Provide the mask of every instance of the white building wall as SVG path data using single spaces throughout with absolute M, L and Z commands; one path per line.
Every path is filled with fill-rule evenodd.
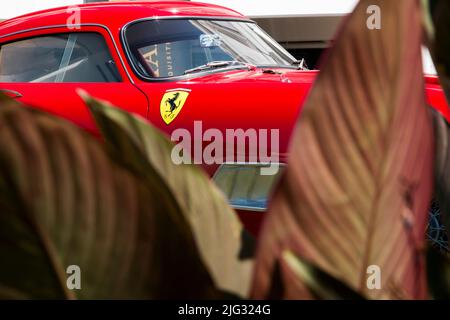
M 265 16 L 300 15 L 316 15 L 339 14 L 345 14 L 351 12 L 358 0 L 264 0 L 201 0 L 200 2 L 212 3 L 232 8 L 246 15 L 254 17 Z M 0 19 L 6 19 L 31 12 L 59 6 L 79 4 L 83 3 L 83 0 L 31 0 L 9 1 L 2 0 L 0 3 Z
M 248 16 L 255 17 L 267 16 L 304 15 L 321 15 L 343 15 L 351 12 L 359 0 L 199 0 L 202 2 L 211 3 L 231 8 Z
M 0 3 L 0 19 L 8 19 L 17 16 L 41 10 L 62 6 L 79 4 L 83 3 L 83 0 L 28 0 L 10 1 L 2 0 Z

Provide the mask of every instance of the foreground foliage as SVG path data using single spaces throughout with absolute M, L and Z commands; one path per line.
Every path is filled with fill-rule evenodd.
M 0 268 L 0 296 L 10 298 L 210 298 L 219 297 L 214 288 L 213 282 L 200 257 L 190 228 L 171 192 L 155 173 L 153 184 L 147 183 L 141 178 L 120 165 L 108 156 L 101 145 L 90 136 L 65 121 L 38 111 L 12 105 L 0 107 L 0 220 L 0 254 L 2 262 Z M 83 286 L 81 290 L 69 291 L 66 285 L 66 268 L 70 265 L 78 265 L 83 272 Z
M 289 249 L 299 256 L 305 258 L 363 295 L 372 298 L 392 299 L 396 298 L 421 299 L 427 295 L 424 262 L 424 236 L 432 190 L 433 134 L 431 118 L 425 104 L 421 57 L 422 33 L 420 7 L 416 1 L 379 1 L 384 22 L 381 30 L 371 30 L 360 25 L 367 18 L 366 9 L 373 1 L 361 1 L 342 29 L 322 68 L 299 120 L 293 138 L 285 176 L 275 193 L 268 217 L 263 228 L 256 264 L 255 284 L 253 290 L 254 297 L 263 299 L 270 288 L 270 280 L 275 264 L 279 264 L 286 289 L 285 298 L 307 298 L 311 295 L 301 282 L 295 280 L 289 266 L 280 259 L 284 250 Z M 381 290 L 367 290 L 367 268 L 372 265 L 378 266 L 382 271 Z
M 102 143 L 66 121 L 0 96 L 0 298 L 169 298 L 235 298 L 397 299 L 449 298 L 448 256 L 425 248 L 427 210 L 436 184 L 448 230 L 449 168 L 448 125 L 440 115 L 434 115 L 434 129 L 431 115 L 425 103 L 420 48 L 424 39 L 423 24 L 444 85 L 448 93 L 448 23 L 449 7 L 446 1 L 421 1 L 399 0 L 362 1 L 341 28 L 334 46 L 323 60 L 322 70 L 303 109 L 292 138 L 288 165 L 274 193 L 258 245 L 255 260 L 251 259 L 254 244 L 223 196 L 200 169 L 193 166 L 175 166 L 170 159 L 171 142 L 143 119 L 81 93 L 98 126 Z M 366 7 L 375 4 L 382 8 L 382 30 L 366 29 Z M 71 265 L 81 266 L 83 280 L 81 290 L 68 291 L 66 268 Z M 382 272 L 380 290 L 368 290 L 367 282 L 370 266 L 378 266 Z

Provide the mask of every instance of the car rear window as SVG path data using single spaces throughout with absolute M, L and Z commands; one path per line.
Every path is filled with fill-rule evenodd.
M 121 79 L 104 39 L 99 33 L 68 33 L 31 38 L 10 43 L 0 46 L 0 82 L 51 83 L 84 82 L 120 82 Z

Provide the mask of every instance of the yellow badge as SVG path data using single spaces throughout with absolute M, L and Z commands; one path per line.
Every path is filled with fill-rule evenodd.
M 161 101 L 160 108 L 160 113 L 163 120 L 167 125 L 171 123 L 178 115 L 183 107 L 191 91 L 187 90 L 180 89 L 178 90 L 173 90 L 166 92 Z

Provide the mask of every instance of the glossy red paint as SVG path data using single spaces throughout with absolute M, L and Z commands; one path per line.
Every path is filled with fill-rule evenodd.
M 426 76 L 425 79 L 426 94 L 427 102 L 430 106 L 436 110 L 444 116 L 449 123 L 450 121 L 450 110 L 448 106 L 446 97 L 443 90 L 439 83 L 438 77 L 434 76 Z
M 104 3 L 80 5 L 81 21 L 82 26 L 78 29 L 71 29 L 66 24 L 71 13 L 65 7 L 43 11 L 19 17 L 0 23 L 0 45 L 10 42 L 40 35 L 74 32 L 97 32 L 104 37 L 123 80 L 121 83 L 0 83 L 0 89 L 12 90 L 21 94 L 18 100 L 66 118 L 92 133 L 96 133 L 95 125 L 84 104 L 76 93 L 76 89 L 83 89 L 95 97 L 106 100 L 128 111 L 138 114 L 147 119 L 169 135 L 177 128 L 185 128 L 192 132 L 194 121 L 202 120 L 203 129 L 214 128 L 224 131 L 226 129 L 280 129 L 280 159 L 285 160 L 290 136 L 303 102 L 309 91 L 319 71 L 295 71 L 287 69 L 280 69 L 275 73 L 264 73 L 262 69 L 240 70 L 216 73 L 187 80 L 167 82 L 146 82 L 137 77 L 128 62 L 120 37 L 120 32 L 127 23 L 143 18 L 174 17 L 178 16 L 199 17 L 246 18 L 233 10 L 213 5 L 194 2 L 167 1 L 165 2 L 144 2 Z M 189 89 L 191 93 L 181 113 L 170 125 L 166 125 L 160 116 L 160 103 L 165 91 L 178 88 Z M 428 103 L 440 112 L 450 121 L 450 113 L 444 95 L 436 77 L 426 76 L 426 92 Z M 256 235 L 263 215 L 259 213 L 241 211 L 241 216 L 249 229 Z M 205 166 L 205 170 L 212 176 L 218 166 Z

